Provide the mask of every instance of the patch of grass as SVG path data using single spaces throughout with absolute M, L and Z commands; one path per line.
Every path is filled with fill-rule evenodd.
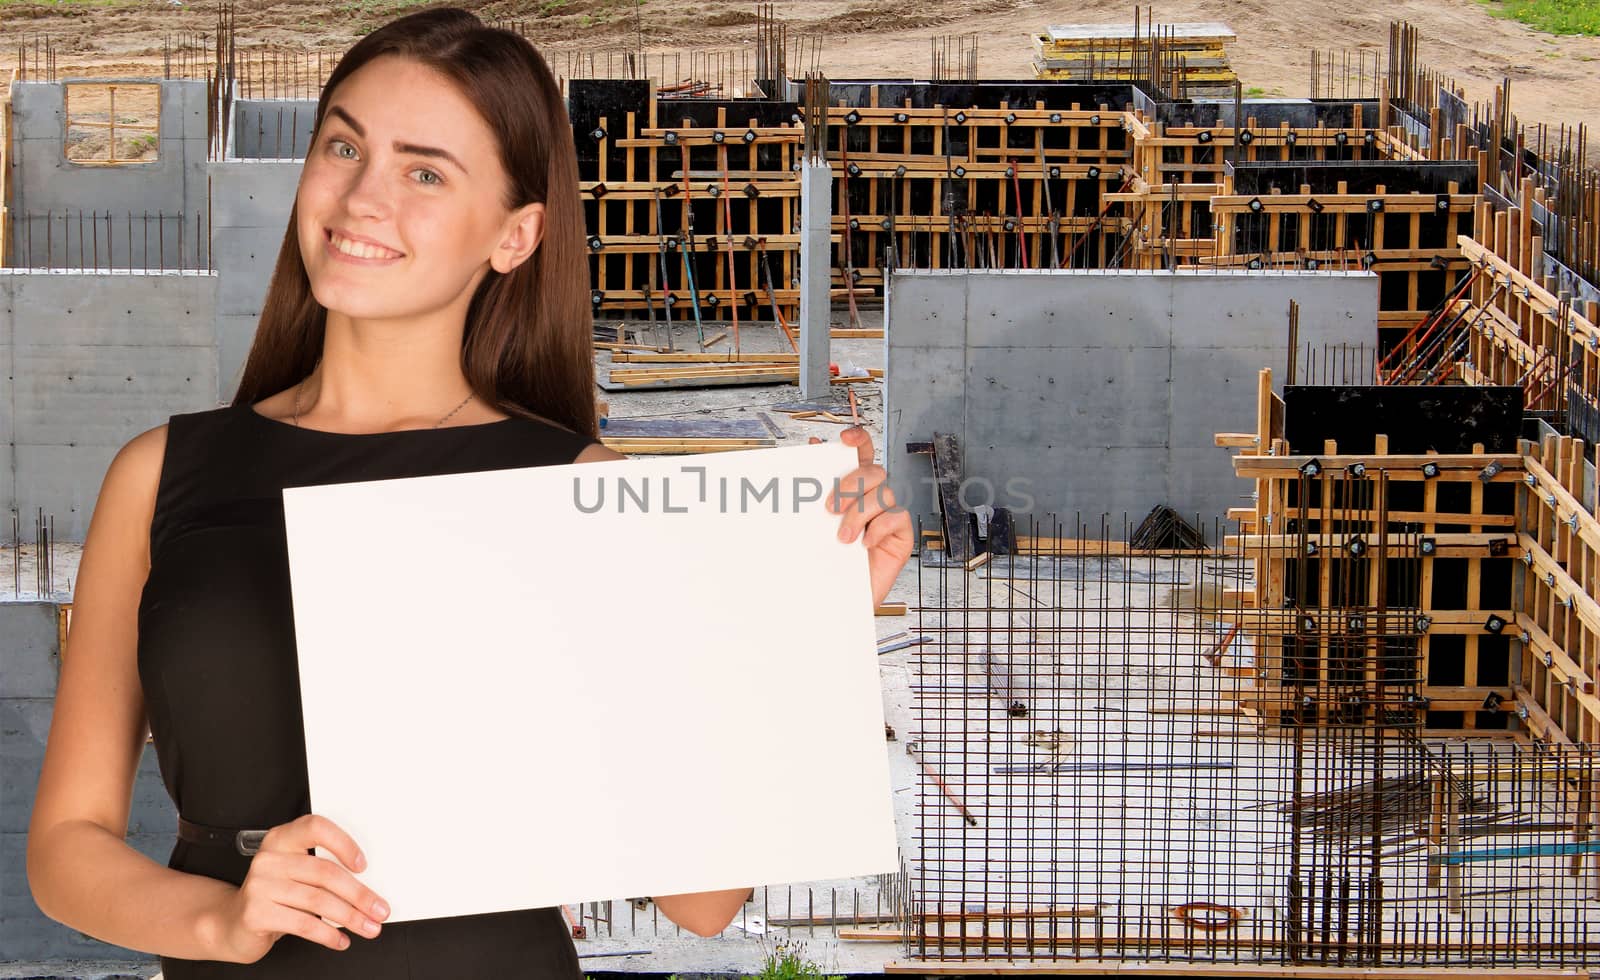
M 633 0 L 597 0 L 589 11 L 580 15 L 579 22 L 581 26 L 588 27 L 613 23 L 634 16 L 635 6 Z M 554 11 L 571 6 L 571 0 L 544 0 L 539 9 L 539 16 L 545 16 Z
M 1245 97 L 1250 98 L 1259 97 L 1265 95 L 1265 89 L 1260 87 L 1248 87 L 1243 93 Z
M 823 973 L 820 965 L 805 956 L 803 944 L 791 945 L 781 939 L 774 943 L 775 948 L 767 953 L 759 972 L 753 974 L 755 980 L 845 980 L 844 976 L 830 976 Z
M 1496 16 L 1512 19 L 1538 30 L 1561 35 L 1600 35 L 1600 0 L 1479 0 Z
M 424 6 L 433 0 L 344 0 L 339 4 L 338 11 L 344 14 L 373 15 L 384 15 L 402 12 L 411 8 Z
M 419 8 L 430 4 L 434 0 L 342 0 L 336 7 L 325 8 L 329 15 L 350 19 L 355 30 L 363 33 L 415 8 Z

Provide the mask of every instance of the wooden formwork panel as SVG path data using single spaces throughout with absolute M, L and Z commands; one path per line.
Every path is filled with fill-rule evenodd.
M 1600 655 L 1600 606 L 1592 596 L 1600 570 L 1600 524 L 1584 506 L 1583 441 L 1554 435 L 1537 446 L 1523 439 L 1516 452 L 1409 455 L 1388 454 L 1386 437 L 1377 436 L 1375 452 L 1350 455 L 1327 443 L 1319 456 L 1291 455 L 1282 431 L 1283 403 L 1271 390 L 1270 371 L 1262 371 L 1255 433 L 1218 434 L 1217 444 L 1236 448 L 1235 473 L 1255 481 L 1255 505 L 1232 512 L 1240 531 L 1224 545 L 1254 560 L 1254 582 L 1230 616 L 1252 644 L 1254 657 L 1218 661 L 1240 679 L 1239 701 L 1264 724 L 1373 724 L 1386 709 L 1386 723 L 1452 733 L 1513 735 L 1556 743 L 1593 743 L 1600 720 L 1600 693 L 1593 688 Z M 1380 554 L 1412 555 L 1415 573 L 1396 582 L 1394 566 L 1375 567 Z
M 1176 183 L 1221 184 L 1230 162 L 1346 161 L 1351 162 L 1393 159 L 1392 144 L 1383 133 L 1363 125 L 1360 104 L 1356 104 L 1350 126 L 1322 125 L 1296 128 L 1285 123 L 1269 127 L 1248 116 L 1243 127 L 1150 124 L 1150 134 L 1137 140 L 1134 163 L 1135 173 L 1152 186 Z
M 1514 455 L 1473 454 L 1440 456 L 1345 455 L 1330 443 L 1321 457 L 1237 457 L 1236 472 L 1256 480 L 1258 491 L 1273 505 L 1260 530 L 1230 538 L 1228 543 L 1255 558 L 1258 572 L 1252 612 L 1244 617 L 1257 651 L 1257 711 L 1280 722 L 1310 716 L 1320 723 L 1372 724 L 1383 710 L 1386 723 L 1458 731 L 1505 731 L 1512 706 L 1509 636 L 1512 564 L 1520 557 L 1513 508 L 1521 461 Z M 1291 699 L 1311 695 L 1314 715 Z M 1315 458 L 1316 478 L 1304 479 L 1301 470 Z
M 1600 522 L 1583 506 L 1585 445 L 1582 440 L 1551 435 L 1536 447 L 1531 444 L 1518 491 L 1519 543 L 1522 556 L 1513 629 L 1521 649 L 1521 683 L 1515 686 L 1516 709 L 1532 737 L 1557 744 L 1593 744 L 1600 731 L 1600 700 L 1594 687 L 1600 653 L 1600 605 L 1594 597 L 1600 570 Z
M 1220 234 L 1212 198 L 1228 194 L 1227 173 L 1230 163 L 1360 162 L 1392 159 L 1392 145 L 1384 133 L 1362 127 L 1360 105 L 1356 105 L 1352 126 L 1262 127 L 1255 118 L 1247 118 L 1244 128 L 1152 125 L 1150 135 L 1135 140 L 1132 181 L 1126 193 L 1111 196 L 1127 203 L 1135 237 L 1130 264 L 1143 269 L 1193 264 L 1217 257 Z
M 1404 331 L 1435 308 L 1468 271 L 1469 263 L 1462 253 L 1459 238 L 1473 227 L 1481 197 L 1461 192 L 1453 181 L 1446 193 L 1389 193 L 1382 185 L 1370 194 L 1352 194 L 1342 181 L 1333 194 L 1314 194 L 1304 185 L 1294 194 L 1247 195 L 1223 193 L 1209 199 L 1216 230 L 1217 254 L 1204 263 L 1220 267 L 1259 269 L 1367 269 L 1380 276 L 1379 311 L 1387 318 L 1380 323 L 1379 342 L 1385 352 L 1403 339 Z
M 771 319 L 773 301 L 787 321 L 797 318 L 797 282 L 799 179 L 795 167 L 802 133 L 797 125 L 763 126 L 755 119 L 730 120 L 727 107 L 717 107 L 715 123 L 703 126 L 687 118 L 672 119 L 673 104 L 652 94 L 644 118 L 632 111 L 619 120 L 603 116 L 589 137 L 597 146 L 596 170 L 579 181 L 589 238 L 591 280 L 597 316 L 664 312 L 668 296 L 675 322 L 692 316 L 691 303 L 698 302 L 703 315 L 717 319 Z M 611 162 L 621 150 L 621 168 Z
M 869 106 L 830 106 L 828 157 L 834 173 L 833 231 L 850 242 L 836 258 L 836 268 L 849 269 L 855 283 L 879 285 L 891 243 L 899 265 L 927 268 L 974 267 L 1033 268 L 1101 266 L 1126 230 L 1108 211 L 1110 192 L 1120 187 L 1131 152 L 1129 113 L 1104 106 L 1049 109 L 1040 101 L 1029 107 L 879 106 L 874 89 Z
M 1555 283 L 1543 275 L 1543 239 L 1534 233 L 1529 210 L 1515 208 L 1495 213 L 1486 202 L 1480 203 L 1476 233 L 1458 239 L 1463 258 L 1478 272 L 1461 318 L 1472 327 L 1466 334 L 1467 354 L 1462 360 L 1460 375 L 1470 383 L 1520 385 L 1525 390 L 1529 410 L 1557 411 L 1571 408 L 1569 397 L 1592 412 L 1600 408 L 1600 303 L 1578 303 L 1556 292 Z

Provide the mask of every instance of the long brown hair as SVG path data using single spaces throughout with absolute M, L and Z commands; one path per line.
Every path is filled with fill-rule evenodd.
M 441 7 L 402 17 L 365 36 L 349 50 L 330 74 L 318 101 L 312 140 L 315 146 L 331 95 L 342 81 L 376 57 L 393 54 L 409 58 L 448 77 L 477 108 L 498 141 L 502 165 L 510 180 L 508 209 L 543 202 L 546 212 L 541 243 L 530 257 L 507 275 L 490 269 L 468 305 L 461 355 L 462 370 L 476 395 L 511 415 L 540 415 L 590 437 L 596 434 L 592 325 L 585 235 L 573 134 L 559 88 L 543 57 L 519 34 L 486 26 L 469 11 Z M 234 403 L 250 404 L 302 381 L 315 367 L 323 348 L 326 311 L 313 297 L 298 242 L 297 209 L 293 207 Z

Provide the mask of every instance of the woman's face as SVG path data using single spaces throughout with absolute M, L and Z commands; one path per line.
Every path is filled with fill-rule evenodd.
M 357 319 L 413 318 L 459 304 L 462 311 L 490 265 L 508 272 L 508 260 L 537 244 L 543 206 L 533 205 L 513 213 L 505 205 L 508 183 L 490 127 L 452 82 L 417 62 L 396 56 L 382 56 L 353 73 L 333 92 L 316 141 L 308 153 L 297 193 L 297 237 L 313 295 L 322 306 Z M 507 234 L 523 235 L 507 249 Z

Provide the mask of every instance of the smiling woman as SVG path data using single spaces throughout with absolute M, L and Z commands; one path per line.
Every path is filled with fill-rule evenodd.
M 543 60 L 520 36 L 429 12 L 401 19 L 363 39 L 332 72 L 319 100 L 313 141 L 253 346 L 236 400 L 278 418 L 294 414 L 278 397 L 292 384 L 303 397 L 307 421 L 335 415 L 340 394 L 316 361 L 333 364 L 360 333 L 347 330 L 347 321 L 394 320 L 445 311 L 464 327 L 460 337 L 438 336 L 439 346 L 460 351 L 460 368 L 471 390 L 459 418 L 485 420 L 501 415 L 539 415 L 579 432 L 594 433 L 592 330 L 575 153 L 559 89 Z M 525 80 L 517 86 L 487 66 L 518 61 Z M 428 34 L 401 25 L 430 23 Z
M 109 943 L 160 954 L 165 978 L 581 977 L 570 933 L 555 907 L 382 925 L 390 910 L 357 876 L 367 867 L 358 842 L 310 807 L 282 499 L 283 488 L 620 458 L 596 441 L 591 329 L 575 152 L 559 88 L 542 58 L 520 35 L 488 28 L 466 11 L 438 8 L 397 20 L 359 41 L 334 69 L 320 97 L 312 141 L 250 355 L 232 407 L 177 417 L 125 446 L 108 472 L 84 547 L 70 640 L 74 655 L 63 666 L 28 842 L 28 876 L 38 906 L 50 916 Z M 164 781 L 180 812 L 178 840 L 166 867 L 151 864 L 122 840 L 146 723 L 153 737 Z M 730 921 L 748 889 L 658 898 L 663 914 L 693 931 L 714 935 Z M 451 835 L 477 829 L 445 827 L 418 847 L 449 848 Z
M 161 955 L 166 980 L 386 978 L 579 978 L 578 957 L 559 909 L 540 908 L 387 924 L 390 909 L 357 876 L 367 868 L 358 841 L 311 808 L 283 506 L 284 488 L 621 459 L 596 437 L 587 263 L 571 125 L 550 69 L 526 40 L 447 7 L 403 17 L 360 40 L 337 65 L 320 95 L 311 144 L 250 354 L 232 407 L 175 417 L 123 447 L 107 474 L 87 535 L 75 595 L 70 657 L 63 665 L 28 841 L 28 877 L 43 912 L 97 939 Z M 843 434 L 861 462 L 827 503 L 840 517 L 839 538 L 867 549 L 874 601 L 881 601 L 911 552 L 910 520 L 888 492 L 864 430 Z M 148 723 L 166 786 L 179 809 L 178 840 L 166 867 L 156 866 L 124 843 L 130 797 Z M 697 935 L 716 935 L 732 921 L 750 888 L 655 897 L 663 915 Z M 442 826 L 417 848 L 450 849 L 453 837 L 486 829 Z M 517 847 L 517 814 L 491 814 L 487 826 Z M 549 806 L 571 805 L 553 785 Z

